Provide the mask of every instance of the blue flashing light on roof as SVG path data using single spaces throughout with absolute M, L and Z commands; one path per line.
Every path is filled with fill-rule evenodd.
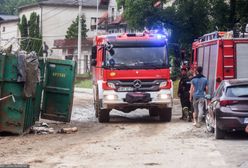
M 166 39 L 166 36 L 161 34 L 157 34 L 155 35 L 158 40 L 165 39 Z

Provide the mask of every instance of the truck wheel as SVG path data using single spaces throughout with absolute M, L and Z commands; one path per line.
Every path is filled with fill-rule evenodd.
M 160 109 L 153 107 L 149 109 L 149 116 L 151 117 L 155 117 L 159 115 L 159 111 Z
M 224 130 L 219 129 L 217 125 L 216 116 L 215 119 L 215 127 L 214 131 L 215 135 L 215 139 L 224 139 L 225 138 L 225 134 L 226 134 Z
M 100 123 L 104 123 L 109 122 L 110 118 L 109 113 L 111 112 L 109 110 L 105 109 L 100 109 L 98 115 L 98 120 Z
M 100 108 L 100 104 L 98 102 L 94 101 L 94 107 L 95 113 L 95 117 L 98 118 L 98 116 Z
M 171 121 L 172 115 L 172 109 L 170 108 L 162 108 L 164 109 L 160 109 L 159 112 L 160 121 L 169 122 Z

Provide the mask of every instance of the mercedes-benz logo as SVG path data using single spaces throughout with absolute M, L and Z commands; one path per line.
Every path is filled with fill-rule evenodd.
M 134 88 L 138 89 L 142 86 L 142 82 L 139 80 L 135 80 L 133 83 Z

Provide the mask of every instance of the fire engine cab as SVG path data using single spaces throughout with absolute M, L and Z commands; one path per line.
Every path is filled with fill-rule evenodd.
M 216 89 L 219 85 L 222 80 L 229 79 L 244 78 L 248 78 L 248 73 L 247 69 L 248 63 L 248 40 L 247 33 L 241 34 L 238 38 L 234 38 L 232 32 L 212 32 L 214 33 L 207 34 L 203 36 L 194 42 L 192 46 L 193 54 L 193 68 L 199 66 L 203 66 L 203 75 L 207 77 L 209 81 L 209 94 L 213 94 Z
M 94 103 L 96 117 L 98 118 L 99 122 L 109 122 L 110 117 L 109 113 L 113 109 L 128 113 L 139 108 L 149 109 L 150 116 L 159 116 L 161 121 L 169 122 L 171 120 L 172 106 L 172 82 L 170 79 L 169 61 L 167 47 L 166 36 L 161 34 L 140 33 L 140 34 L 105 35 L 96 37 L 94 43 L 92 50 L 93 81 Z

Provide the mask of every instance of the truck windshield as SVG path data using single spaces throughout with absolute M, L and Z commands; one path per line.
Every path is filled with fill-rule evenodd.
M 155 69 L 168 68 L 168 59 L 166 47 L 138 47 L 134 48 L 129 47 L 121 48 L 113 48 L 114 52 L 113 56 L 107 51 L 106 50 L 105 59 L 105 66 L 113 68 L 122 69 Z M 114 62 L 115 63 L 111 65 L 110 61 Z

